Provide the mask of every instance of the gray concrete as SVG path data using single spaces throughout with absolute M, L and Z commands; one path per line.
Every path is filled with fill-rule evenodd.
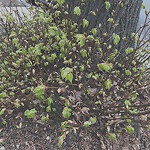
M 0 0 L 0 7 L 1 5 L 0 10 L 0 18 L 4 16 L 6 13 L 11 12 L 14 17 L 16 13 L 16 11 L 20 11 L 19 12 L 22 16 L 24 12 L 25 14 L 29 15 L 30 13 L 28 9 L 30 6 L 25 0 Z
M 21 2 L 18 0 L 0 0 L 0 6 L 9 7 L 10 6 L 14 7 L 15 6 L 23 6 Z
M 145 9 L 142 9 L 140 15 L 139 19 L 138 28 L 144 24 L 145 19 L 146 15 L 145 16 L 145 11 L 150 11 L 150 0 L 143 0 L 143 4 L 145 5 Z M 146 35 L 147 37 L 145 38 L 150 39 L 150 23 L 148 24 L 149 26 L 147 26 L 147 29 L 146 27 L 142 34 L 141 39 L 143 37 L 146 32 L 147 31 L 148 31 Z M 148 46 L 147 44 L 147 49 L 149 49 L 150 51 L 150 43 Z M 150 59 L 148 63 L 148 68 L 150 68 Z M 149 16 L 149 22 L 150 20 L 150 14 Z
M 11 13 L 13 17 L 16 17 L 17 19 L 17 15 L 16 15 L 19 11 L 20 16 L 22 16 L 23 18 L 24 14 L 29 18 L 31 18 L 31 16 L 32 16 L 30 11 L 29 10 L 30 5 L 25 2 L 25 0 L 11 0 L 13 1 L 7 0 L 0 0 L 0 20 L 2 17 L 5 21 L 5 16 L 7 13 Z M 0 36 L 3 35 L 3 32 L 0 26 Z
M 29 7 L 0 7 L 0 18 L 4 18 L 2 17 L 8 13 L 11 13 L 15 18 L 15 16 L 18 11 L 21 16 L 23 16 L 23 14 L 24 14 L 30 17 L 30 12 L 28 8 Z

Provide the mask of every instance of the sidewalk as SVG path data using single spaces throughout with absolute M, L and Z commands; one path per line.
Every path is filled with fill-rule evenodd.
M 16 11 L 20 11 L 18 12 L 22 15 L 24 13 L 28 15 L 30 14 L 29 10 L 27 9 L 31 6 L 24 0 L 0 0 L 0 18 L 3 18 L 4 14 L 9 13 L 7 12 L 11 12 L 14 17 L 16 13 Z
M 19 1 L 21 0 L 0 0 L 0 7 L 11 7 L 9 6 L 13 7 L 18 6 L 23 6 L 23 4 Z
M 27 7 L 31 5 L 29 4 L 24 0 L 0 0 L 0 7 L 11 7 L 9 6 L 14 7 Z

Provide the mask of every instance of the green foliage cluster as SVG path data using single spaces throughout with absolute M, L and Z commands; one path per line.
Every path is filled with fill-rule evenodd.
M 115 139 L 121 132 L 134 133 L 133 124 L 135 115 L 139 115 L 145 108 L 139 107 L 138 103 L 139 87 L 139 82 L 142 78 L 146 70 L 143 66 L 139 59 L 140 55 L 139 52 L 140 48 L 129 47 L 128 49 L 124 49 L 125 55 L 120 61 L 121 53 L 111 45 L 118 45 L 121 38 L 116 32 L 109 40 L 113 44 L 108 46 L 107 43 L 101 43 L 101 39 L 106 35 L 97 35 L 98 29 L 94 28 L 88 33 L 81 33 L 79 29 L 88 27 L 90 20 L 84 18 L 81 24 L 73 20 L 74 17 L 81 19 L 80 16 L 82 12 L 78 6 L 74 8 L 72 14 L 68 13 L 63 0 L 57 0 L 57 3 L 52 3 L 37 9 L 30 19 L 25 18 L 16 19 L 9 15 L 7 15 L 3 24 L 3 28 L 8 33 L 0 38 L 0 120 L 6 123 L 6 117 L 16 109 L 24 110 L 23 114 L 29 119 L 33 118 L 41 121 L 44 123 L 48 123 L 50 119 L 61 120 L 62 134 L 59 140 L 59 146 L 62 146 L 64 140 L 71 129 L 74 131 L 81 127 L 90 128 L 97 133 L 107 135 L 111 139 Z M 108 1 L 106 1 L 106 10 L 111 7 Z M 135 43 L 138 39 L 134 35 Z M 109 18 L 108 22 L 114 24 Z M 100 47 L 106 47 L 104 50 Z

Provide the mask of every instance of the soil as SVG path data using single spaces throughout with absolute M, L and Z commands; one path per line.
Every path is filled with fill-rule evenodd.
M 100 135 L 100 136 L 96 133 L 92 132 L 94 127 L 90 129 L 86 128 L 79 128 L 76 133 L 70 132 L 67 136 L 65 141 L 60 149 L 58 147 L 58 139 L 61 134 L 60 126 L 61 122 L 60 118 L 52 117 L 51 119 L 55 118 L 55 121 L 51 120 L 45 124 L 44 124 L 37 119 L 36 117 L 36 120 L 25 119 L 27 118 L 23 115 L 24 110 L 22 109 L 18 111 L 17 111 L 10 116 L 4 118 L 6 119 L 4 121 L 1 116 L 0 119 L 0 150 L 150 150 L 150 131 L 147 130 L 143 128 L 139 128 L 139 133 L 137 137 L 133 134 L 130 135 L 125 133 L 116 140 L 118 141 L 111 141 L 104 135 Z M 141 90 L 141 95 L 140 93 L 139 98 L 144 99 L 149 103 L 150 92 L 149 88 L 146 90 Z M 150 114 L 147 115 L 148 123 L 150 119 Z M 7 124 L 4 124 L 6 120 Z
M 150 133 L 141 130 L 141 133 L 140 138 L 137 139 L 134 135 L 125 135 L 117 141 L 107 141 L 107 138 L 102 136 L 101 140 L 92 132 L 88 129 L 86 130 L 82 128 L 78 130 L 76 134 L 72 133 L 68 134 L 68 135 L 61 148 L 58 148 L 58 138 L 61 134 L 60 130 L 60 126 L 59 122 L 56 122 L 52 121 L 47 124 L 42 124 L 42 123 L 29 120 L 20 120 L 20 118 L 12 118 L 8 119 L 11 120 L 5 125 L 0 124 L 0 150 L 150 150 Z
M 43 125 L 43 124 L 31 121 L 24 122 L 21 128 L 19 126 L 18 121 L 12 121 L 14 122 L 10 122 L 4 127 L 0 127 L 0 150 L 58 150 L 58 138 L 60 135 L 60 127 L 58 123 L 51 122 L 49 125 Z M 89 134 L 88 135 L 87 131 L 82 130 L 76 134 L 69 134 L 60 150 L 92 150 L 96 150 L 100 149 L 100 145 L 98 139 L 94 138 Z

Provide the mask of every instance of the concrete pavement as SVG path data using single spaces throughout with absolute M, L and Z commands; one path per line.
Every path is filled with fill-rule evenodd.
M 21 15 L 22 14 L 24 13 L 28 15 L 30 13 L 28 9 L 28 7 L 29 7 L 31 6 L 27 3 L 26 2 L 25 0 L 0 0 L 0 18 L 4 16 L 4 14 L 9 13 L 7 12 L 11 12 L 13 15 L 14 16 L 16 15 L 14 14 L 18 11 Z
M 11 6 L 12 7 L 19 6 L 23 6 L 21 2 L 19 1 L 21 0 L 0 0 L 0 6 L 7 7 Z

